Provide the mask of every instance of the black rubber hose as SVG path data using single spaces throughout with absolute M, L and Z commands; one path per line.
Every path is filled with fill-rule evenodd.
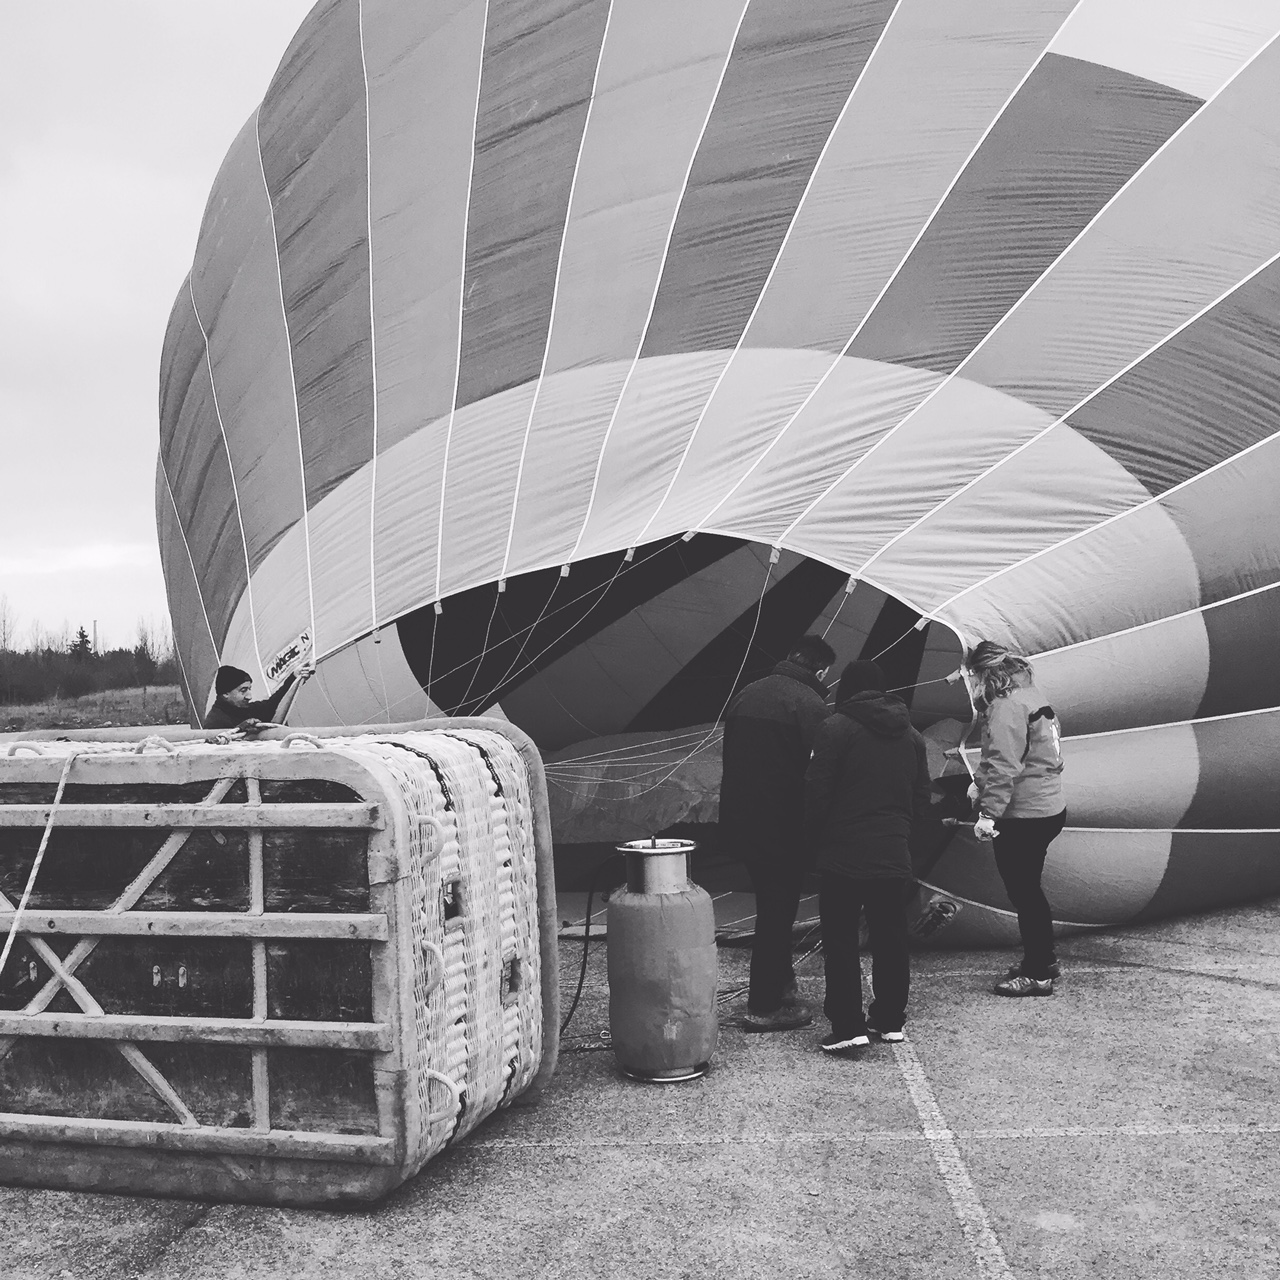
M 560 1034 L 563 1037 L 578 1006 L 584 986 L 588 959 L 593 900 L 603 872 L 611 863 L 624 858 L 623 854 L 615 853 L 605 858 L 596 868 L 591 879 L 587 901 L 584 928 L 582 959 L 576 989 L 567 1013 L 561 1023 Z

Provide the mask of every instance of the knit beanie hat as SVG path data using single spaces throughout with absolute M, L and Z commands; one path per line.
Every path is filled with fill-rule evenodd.
M 885 692 L 886 682 L 883 672 L 876 662 L 868 660 L 861 660 L 848 663 L 841 674 L 836 699 L 837 705 L 862 692 L 869 691 Z
M 216 673 L 215 682 L 216 695 L 220 697 L 247 682 L 251 682 L 252 678 L 249 673 L 233 666 L 221 666 Z

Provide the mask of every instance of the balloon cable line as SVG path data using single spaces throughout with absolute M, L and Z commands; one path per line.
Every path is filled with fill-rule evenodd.
M 920 629 L 917 624 L 913 624 L 910 628 L 882 649 L 871 658 L 871 661 L 876 661 L 894 648 L 914 632 Z
M 475 667 L 468 681 L 462 700 L 464 705 L 470 697 L 476 678 L 482 668 L 484 660 L 489 651 L 489 645 L 493 624 L 496 617 L 503 592 L 504 581 L 500 580 L 495 586 L 494 600 L 485 631 L 480 651 L 475 660 Z
M 845 588 L 839 605 L 821 634 L 824 640 L 834 626 L 846 604 L 856 588 L 857 580 L 851 577 Z
M 221 659 L 220 649 L 216 640 L 208 612 L 200 577 L 196 570 L 194 560 L 165 462 L 162 446 L 158 459 L 161 474 L 164 476 L 166 489 L 173 509 L 175 522 L 183 544 L 200 608 L 216 663 L 220 663 Z
M 626 787 L 669 769 L 669 761 L 652 764 L 640 756 L 616 761 L 606 759 L 594 764 L 588 764 L 574 772 L 575 761 L 566 761 L 563 768 L 548 768 L 547 773 L 548 778 L 560 784 L 574 783 Z M 698 753 L 713 744 L 718 734 L 722 734 L 721 726 L 717 725 L 681 759 L 677 761 L 671 772 L 683 767 Z M 638 766 L 625 777 L 609 778 L 600 776 L 595 770 L 614 763 L 624 767 L 630 764 Z M 684 744 L 653 752 L 653 757 L 670 756 L 673 752 L 684 750 Z M 643 790 L 636 795 L 648 794 Z
M 266 195 L 271 231 L 271 245 L 275 261 L 279 298 L 289 360 L 291 391 L 297 437 L 301 499 L 301 521 L 304 545 L 312 645 L 313 653 L 319 651 L 319 638 L 317 633 L 307 485 L 293 340 L 285 297 L 279 238 L 275 215 L 274 200 L 265 171 L 260 122 L 261 110 L 260 105 L 254 116 L 254 127 L 257 157 L 264 191 Z
M 492 688 L 486 699 L 486 705 L 493 702 L 497 693 L 506 683 L 519 664 L 530 640 L 542 622 L 555 597 L 561 583 L 567 578 L 567 564 L 554 579 L 552 588 L 540 612 L 532 625 L 528 628 L 516 654 L 502 677 Z
M 549 769 L 575 768 L 580 765 L 591 765 L 601 762 L 624 762 L 643 759 L 668 753 L 672 750 L 671 746 L 661 747 L 658 743 L 673 743 L 683 739 L 688 743 L 705 735 L 705 728 L 701 727 L 678 734 L 646 740 L 625 746 L 569 757 L 561 761 L 549 762 L 545 767 Z
M 656 782 L 636 795 L 642 796 L 662 785 L 708 745 L 717 732 L 722 732 L 721 723 L 737 691 L 737 686 L 746 668 L 761 620 L 764 600 L 771 584 L 774 566 L 777 561 L 777 552 L 773 551 L 770 556 L 755 613 L 754 623 L 737 672 L 730 686 L 724 703 L 711 729 L 703 740 Z
M 648 770 L 637 776 L 665 771 L 657 781 L 627 798 L 634 799 L 647 794 L 663 784 L 710 744 L 717 734 L 723 732 L 721 722 L 737 691 L 737 687 L 748 662 L 761 619 L 765 597 L 771 584 L 774 566 L 777 561 L 777 552 L 772 552 L 766 568 L 766 572 L 758 600 L 753 625 L 737 672 L 729 687 L 725 701 L 707 733 L 687 754 L 668 769 L 664 765 Z M 631 785 L 634 779 L 619 779 L 614 781 L 620 785 Z
M 381 703 L 387 723 L 391 723 L 388 705 L 388 696 L 382 669 L 380 653 L 380 646 L 375 642 L 373 652 L 382 691 Z M 361 653 L 359 645 L 355 645 L 354 652 L 366 685 L 376 700 L 377 695 L 365 663 L 364 655 Z
M 378 405 L 379 399 L 376 327 L 373 213 L 372 203 L 372 118 L 365 36 L 364 0 L 357 0 L 357 22 L 365 111 L 366 190 L 366 240 L 369 280 L 371 421 L 372 442 L 370 472 L 369 523 L 370 620 L 375 663 L 382 695 L 381 702 L 387 723 L 391 723 L 389 700 L 382 661 L 379 632 L 377 588 L 376 527 L 379 444 L 379 428 Z
M 515 658 L 501 679 L 492 687 L 483 705 L 491 705 L 500 698 L 502 689 L 514 678 L 518 679 L 531 669 L 535 669 L 541 658 L 554 647 L 564 637 L 559 637 L 546 645 L 517 669 L 529 641 L 546 614 L 546 606 L 536 621 L 519 632 L 524 637 Z M 600 603 L 609 589 L 618 578 L 621 567 L 621 563 L 610 580 L 598 589 L 600 595 L 586 610 L 579 621 L 584 621 Z M 548 687 L 548 691 L 561 709 L 592 736 L 599 736 L 597 731 L 583 722 L 576 714 L 569 710 Z M 552 618 L 576 602 L 572 601 L 551 613 Z M 561 580 L 557 578 L 552 595 Z
M 471 204 L 474 196 L 474 179 L 482 93 L 484 81 L 484 66 L 489 30 L 489 0 L 485 0 L 480 55 L 477 67 L 476 97 L 472 126 L 472 144 L 470 149 L 467 186 L 467 200 L 463 213 L 462 238 L 462 263 L 458 283 L 457 337 L 452 399 L 444 443 L 439 494 L 439 507 L 435 545 L 436 557 L 434 596 L 437 606 L 441 598 L 446 502 L 449 462 L 460 389 L 463 346 Z
M 709 125 L 715 113 L 734 52 L 737 48 L 743 25 L 751 5 L 749 0 L 743 0 L 742 7 L 694 146 L 690 151 L 688 161 L 666 233 L 661 258 L 656 265 L 655 281 L 643 327 L 640 332 L 633 357 L 613 405 L 597 456 L 585 513 L 569 558 L 574 558 L 586 535 L 594 514 L 606 455 L 625 399 L 636 371 L 640 364 L 653 320 L 680 216 L 684 209 L 695 165 L 703 147 Z
M 605 595 L 618 579 L 632 569 L 637 568 L 666 549 L 665 545 L 657 548 L 641 559 L 634 562 L 620 562 L 612 577 L 605 583 L 593 588 L 583 597 L 597 591 L 600 595 L 588 608 L 579 621 L 584 621 L 603 600 Z M 515 631 L 509 636 L 490 647 L 486 639 L 480 655 L 481 659 L 516 637 L 531 634 L 533 629 L 539 623 L 531 623 Z M 559 641 L 555 640 L 546 646 L 520 669 L 515 675 L 522 675 Z M 438 679 L 444 679 L 462 670 L 476 659 L 467 658 L 439 676 Z M 579 598 L 575 598 L 550 611 L 545 617 L 554 618 L 564 611 L 572 608 Z M 495 599 L 495 611 L 498 603 Z M 491 613 L 491 624 L 494 617 Z M 397 700 L 402 702 L 407 699 Z
M 621 577 L 659 555 L 672 544 L 668 542 L 659 545 L 639 560 L 633 561 L 620 560 L 608 581 L 548 612 L 546 608 L 536 621 L 521 628 L 493 646 L 489 645 L 490 632 L 500 599 L 500 594 L 495 597 L 494 609 L 491 613 L 484 644 L 479 657 L 481 662 L 489 654 L 518 636 L 523 636 L 526 644 L 532 637 L 534 630 L 546 618 L 554 618 L 572 607 L 582 598 L 598 592 L 597 598 L 591 603 L 578 620 L 578 625 L 585 621 L 604 600 L 608 592 Z M 559 643 L 560 637 L 547 644 L 517 670 L 513 670 L 523 654 L 524 644 L 505 675 L 491 690 L 488 697 L 480 706 L 491 705 L 501 688 L 514 677 L 518 678 L 537 665 L 543 656 Z M 444 679 L 462 670 L 476 659 L 468 658 L 441 675 L 438 679 Z M 476 668 L 463 700 L 469 697 L 475 675 L 479 674 L 480 662 Z M 576 716 L 561 707 L 576 720 Z M 557 586 L 562 577 L 556 580 Z
M 61 803 L 72 765 L 78 754 L 73 750 L 65 760 L 46 822 L 43 834 L 24 888 L 13 915 L 13 919 L 0 954 L 0 974 L 2 974 L 12 949 L 44 858 L 59 807 Z
M 226 457 L 242 547 L 246 579 L 245 589 L 255 658 L 260 676 L 265 683 L 267 679 L 259 641 L 248 543 L 238 482 L 235 473 L 229 441 L 226 432 L 211 359 L 209 338 L 195 298 L 193 280 L 189 273 L 187 280 L 187 290 L 192 310 L 201 334 L 204 350 L 204 360 L 214 412 Z
M 551 356 L 553 331 L 560 300 L 560 289 L 567 245 L 575 211 L 574 205 L 587 139 L 596 105 L 599 82 L 614 13 L 614 0 L 609 0 L 591 87 L 569 188 L 552 289 L 551 305 L 541 363 L 526 422 L 513 491 L 511 511 L 501 571 L 501 578 L 507 578 L 515 533 L 518 508 L 530 441 Z

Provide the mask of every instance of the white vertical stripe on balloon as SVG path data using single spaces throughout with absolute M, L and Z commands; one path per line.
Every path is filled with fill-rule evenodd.
M 477 79 L 476 103 L 473 121 L 472 147 L 468 176 L 466 209 L 464 213 L 462 267 L 459 279 L 458 330 L 455 363 L 454 389 L 446 433 L 442 462 L 436 546 L 436 570 L 433 600 L 438 601 L 441 593 L 443 541 L 448 465 L 459 389 L 462 347 L 470 205 L 472 201 L 479 112 L 484 80 L 483 67 L 487 44 L 489 4 L 486 0 Z M 435 627 L 432 629 L 432 658 L 435 644 Z M 431 658 L 427 669 L 430 675 Z
M 1280 260 L 1278 251 L 1178 325 L 1081 399 L 1071 408 L 1029 439 L 1013 449 L 985 470 L 954 491 L 929 511 L 885 542 L 863 565 L 856 573 L 861 574 L 890 548 L 940 512 L 954 500 L 1031 447 L 1123 377 L 1270 267 Z M 1138 510 L 1165 495 L 1158 495 L 1152 499 L 1136 505 L 1132 510 Z M 1127 513 L 1123 512 L 1102 522 L 1107 523 Z
M 826 371 L 787 421 L 744 473 L 693 528 L 703 531 L 715 515 L 754 473 L 787 434 L 836 369 L 910 259 L 960 180 L 994 128 L 1035 70 L 1040 65 L 1061 28 L 1084 0 L 1079 0 L 1046 46 L 1036 58 L 990 121 L 946 188 L 897 265 L 889 276 L 839 354 L 831 362 Z M 776 542 L 780 546 L 799 520 L 793 522 Z M 897 428 L 892 428 L 868 453 L 872 451 Z M 921 403 L 928 402 L 936 390 Z M 812 503 L 800 518 L 812 508 Z
M 1145 509 L 1157 504 L 1263 447 L 1280 440 L 1280 431 L 1271 434 L 1171 487 L 1162 493 L 1106 518 L 1059 541 L 1026 556 L 996 571 L 952 596 L 937 607 L 934 612 L 939 613 L 970 593 L 983 587 L 1002 576 Z
M 1189 609 L 1069 644 L 1027 655 L 1029 659 L 1037 659 L 1096 644 L 1205 613 L 1216 608 L 1274 590 L 1280 589 L 1280 582 L 1273 582 Z
M 178 529 L 187 557 L 211 644 L 216 658 L 220 664 L 221 653 L 212 628 L 204 598 L 203 591 L 183 525 L 181 514 L 176 502 L 163 456 L 162 450 L 158 458 L 160 469 L 165 481 L 165 487 L 170 499 Z
M 1275 715 L 1280 712 L 1280 707 L 1262 707 L 1239 712 L 1226 713 L 1204 717 L 1196 717 L 1175 721 L 1131 726 L 1076 735 L 1064 735 L 1062 740 L 1076 742 L 1088 739 L 1118 736 L 1128 734 L 1151 732 L 1164 729 L 1238 720 L 1260 715 Z M 966 750 L 977 750 L 975 747 Z
M 370 94 L 364 35 L 364 15 L 363 0 L 357 1 L 358 36 L 365 106 L 367 255 L 369 284 L 370 361 L 372 405 L 372 440 L 369 525 L 370 619 L 372 632 L 376 638 L 378 627 L 375 536 L 378 451 L 378 382 L 374 282 Z M 375 640 L 374 652 L 382 691 L 382 703 L 385 712 L 389 700 L 381 665 L 380 646 Z
M 508 571 L 522 481 L 530 437 L 551 350 L 551 343 L 556 314 L 565 249 L 573 212 L 574 199 L 588 131 L 595 105 L 598 84 L 614 8 L 614 0 L 610 0 L 608 8 L 589 99 L 572 176 L 561 235 L 553 286 L 551 307 L 541 366 L 530 407 L 520 453 L 503 561 L 499 579 L 505 579 Z
M 746 0 L 738 20 L 708 108 L 690 157 L 672 215 L 655 278 L 655 285 L 634 357 L 621 387 L 601 444 L 593 477 L 587 508 L 578 535 L 566 560 L 572 561 L 576 555 L 593 514 L 604 459 L 619 411 L 640 359 L 656 305 L 675 230 L 694 166 L 720 93 L 750 2 Z
M 681 474 L 709 408 L 740 351 L 772 282 L 831 143 L 854 101 L 855 95 L 904 2 L 897 0 L 891 13 L 858 75 L 822 147 L 789 222 L 772 264 L 732 352 L 720 371 L 695 423 L 662 497 L 635 540 L 637 544 L 643 544 L 650 528 L 666 503 Z
M 277 268 L 277 278 L 281 310 L 289 356 L 290 384 L 293 402 L 298 446 L 299 469 L 302 503 L 302 519 L 308 587 L 311 639 L 313 652 L 318 652 L 320 647 L 315 622 L 315 606 L 305 468 L 292 341 L 284 294 L 278 235 L 274 213 L 274 203 L 266 176 L 261 140 L 259 107 L 254 116 L 255 138 L 260 171 L 267 200 L 272 233 L 272 246 Z
M 964 358 L 954 370 L 910 412 L 855 461 L 795 518 L 778 540 L 779 545 L 837 488 L 886 442 L 895 436 L 930 402 L 957 377 L 1042 283 L 1143 173 L 1195 122 L 1200 120 L 1208 106 L 1273 43 L 1276 37 L 1272 38 L 1232 75 L 1212 98 L 1205 101 L 1130 177 L 1107 201 L 1072 240 L 1042 272 L 1032 284 Z
M 205 350 L 205 360 L 216 417 L 224 446 L 232 487 L 238 524 L 241 534 L 246 576 L 246 588 L 251 632 L 253 636 L 255 656 L 263 683 L 267 683 L 258 636 L 253 598 L 252 577 L 241 503 L 231 452 L 220 409 L 210 354 L 208 335 L 198 310 L 191 275 L 187 280 L 189 296 L 196 321 L 201 332 Z

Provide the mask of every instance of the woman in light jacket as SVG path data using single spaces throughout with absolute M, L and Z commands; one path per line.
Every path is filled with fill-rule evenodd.
M 1040 884 L 1048 847 L 1065 826 L 1060 729 L 1053 709 L 1034 684 L 1031 667 L 1024 657 L 988 640 L 969 650 L 964 665 L 981 726 L 981 757 L 970 793 L 980 811 L 974 830 L 982 839 L 994 839 L 995 862 L 1017 916 L 1024 952 L 1023 960 L 994 988 L 998 994 L 1011 997 L 1052 995 L 1058 967 L 1055 957 L 1051 909 Z

